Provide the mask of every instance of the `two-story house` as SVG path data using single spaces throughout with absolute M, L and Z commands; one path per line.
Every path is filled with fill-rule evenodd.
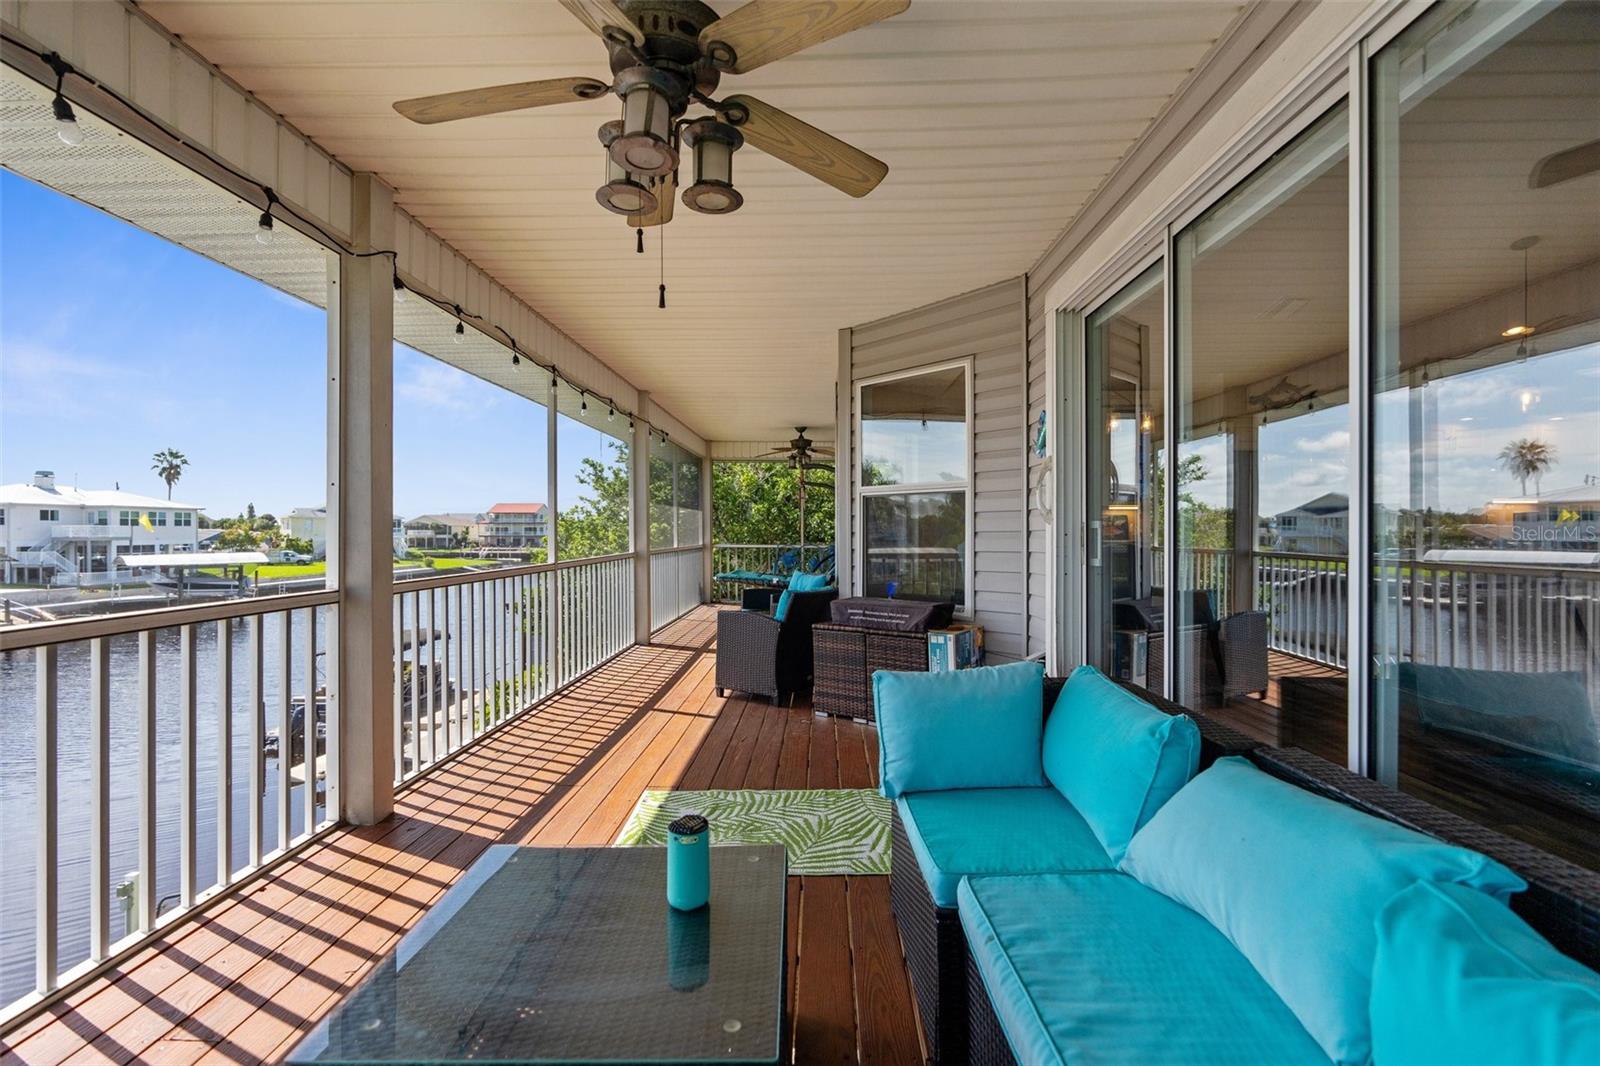
M 57 486 L 53 471 L 37 471 L 31 483 L 0 485 L 0 569 L 7 584 L 82 584 L 110 578 L 117 555 L 197 551 L 198 506 L 119 490 L 89 490 Z
M 464 547 L 475 537 L 479 516 L 471 513 L 435 513 L 417 516 L 405 522 L 405 540 L 408 548 L 418 550 L 432 550 Z
M 548 532 L 548 509 L 544 503 L 496 503 L 486 512 L 476 517 L 476 533 L 478 544 L 485 548 L 522 548 L 544 546 Z
M 1349 499 L 1344 493 L 1328 493 L 1274 516 L 1275 546 L 1278 551 L 1314 554 L 1345 555 L 1348 550 Z

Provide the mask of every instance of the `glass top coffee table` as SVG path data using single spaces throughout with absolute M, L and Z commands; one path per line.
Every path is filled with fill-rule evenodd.
M 778 1063 L 783 1038 L 786 862 L 781 846 L 721 846 L 711 850 L 711 904 L 693 913 L 674 912 L 665 901 L 665 848 L 531 848 L 493 845 L 401 941 L 395 950 L 289 1057 L 289 1063 Z

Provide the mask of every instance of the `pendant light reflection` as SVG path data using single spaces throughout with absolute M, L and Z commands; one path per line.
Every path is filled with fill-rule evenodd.
M 1515 251 L 1522 251 L 1524 258 L 1523 285 L 1522 289 L 1523 303 L 1521 320 L 1501 332 L 1501 336 L 1508 339 L 1524 338 L 1535 332 L 1536 327 L 1532 325 L 1529 313 L 1529 250 L 1539 242 L 1540 238 L 1536 235 L 1529 235 L 1512 242 L 1510 248 Z

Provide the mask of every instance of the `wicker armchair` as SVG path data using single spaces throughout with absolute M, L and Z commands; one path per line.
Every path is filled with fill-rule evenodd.
M 1174 691 L 1187 699 L 1202 698 L 1212 706 L 1234 696 L 1267 691 L 1269 680 L 1268 653 L 1268 617 L 1265 611 L 1247 611 L 1232 615 L 1217 623 L 1202 623 L 1181 627 L 1179 639 L 1179 679 Z M 1160 691 L 1163 687 L 1164 669 L 1163 657 L 1165 634 L 1152 633 L 1148 643 L 1148 683 L 1151 690 Z
M 718 616 L 716 687 L 718 696 L 731 690 L 766 696 L 774 702 L 792 701 L 796 693 L 810 685 L 813 671 L 812 625 L 828 616 L 830 602 L 837 597 L 837 589 L 793 593 L 786 617 L 781 623 L 761 608 L 761 597 L 745 597 L 749 609 L 721 612 Z

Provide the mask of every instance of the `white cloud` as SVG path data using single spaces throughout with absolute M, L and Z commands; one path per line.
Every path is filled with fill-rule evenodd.
M 461 371 L 432 359 L 420 358 L 397 364 L 396 399 L 416 405 L 454 411 L 480 411 L 498 404 L 498 397 L 491 396 L 476 379 Z
M 1349 433 L 1345 430 L 1333 430 L 1319 437 L 1309 438 L 1301 438 L 1296 441 L 1296 447 L 1301 451 L 1310 453 L 1341 452 L 1348 450 L 1350 441 Z

